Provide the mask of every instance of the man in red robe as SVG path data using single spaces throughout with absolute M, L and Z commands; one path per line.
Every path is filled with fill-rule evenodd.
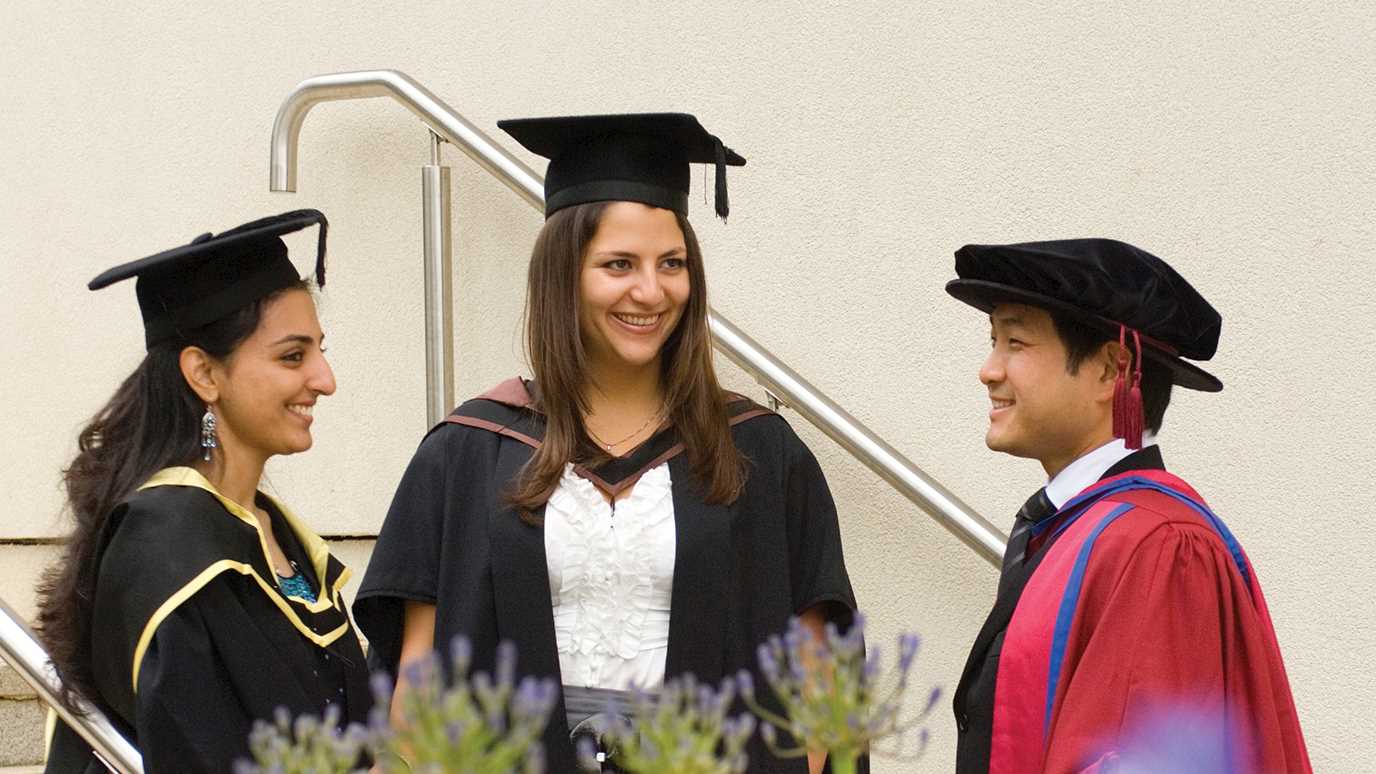
M 994 450 L 1040 461 L 1049 480 L 1018 512 L 1003 564 L 996 603 L 975 642 L 953 699 L 958 729 L 957 772 L 1001 774 L 1044 772 L 1307 772 L 1311 769 L 1276 638 L 1256 574 L 1237 540 L 1192 487 L 1166 470 L 1156 441 L 1173 385 L 1216 393 L 1222 383 L 1188 360 L 1207 360 L 1215 354 L 1222 318 L 1182 277 L 1157 257 L 1120 241 L 1084 239 L 996 246 L 969 245 L 956 252 L 957 278 L 946 285 L 949 294 L 989 314 L 992 350 L 979 374 L 992 402 L 986 442 Z

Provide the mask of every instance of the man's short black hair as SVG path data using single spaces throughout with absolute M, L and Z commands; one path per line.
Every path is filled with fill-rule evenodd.
M 1067 352 L 1066 365 L 1068 373 L 1075 374 L 1086 359 L 1098 352 L 1104 343 L 1116 340 L 1079 322 L 1070 316 L 1050 310 L 1054 327 Z M 1170 372 L 1149 359 L 1143 359 L 1141 389 L 1146 427 L 1153 432 L 1159 432 L 1171 396 L 1172 380 Z

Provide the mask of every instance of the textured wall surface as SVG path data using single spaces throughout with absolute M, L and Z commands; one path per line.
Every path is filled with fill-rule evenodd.
M 61 534 L 59 475 L 80 426 L 138 361 L 142 346 L 131 284 L 92 294 L 83 285 L 101 269 L 273 211 L 316 206 L 331 216 L 331 281 L 320 302 L 340 390 L 317 409 L 315 450 L 271 465 L 271 485 L 327 534 L 374 531 L 424 426 L 419 169 L 428 157 L 426 130 L 403 108 L 383 100 L 321 105 L 302 130 L 299 194 L 267 192 L 268 132 L 279 102 L 301 78 L 324 72 L 383 67 L 407 71 L 495 137 L 500 117 L 645 110 L 691 110 L 750 162 L 731 176 L 732 222 L 720 224 L 694 190 L 695 221 L 707 252 L 714 305 L 1000 526 L 1041 479 L 1036 463 L 993 455 L 981 444 L 987 401 L 975 375 L 987 345 L 985 323 L 941 292 L 960 244 L 1103 234 L 1134 242 L 1172 261 L 1224 314 L 1224 339 L 1211 368 L 1228 386 L 1219 396 L 1178 392 L 1161 439 L 1169 463 L 1207 496 L 1247 547 L 1266 588 L 1317 770 L 1358 771 L 1376 752 L 1376 730 L 1350 719 L 1376 715 L 1373 636 L 1371 380 L 1376 181 L 1376 12 L 1370 2 L 1216 3 L 687 3 L 655 12 L 616 2 L 240 3 L 231 13 L 202 3 L 145 2 L 126 10 L 15 0 L 0 9 L 0 89 L 6 105 L 0 127 L 0 262 L 0 483 L 10 495 L 0 537 L 35 538 Z M 951 687 L 994 592 L 994 571 L 800 419 L 799 430 L 820 456 L 840 506 L 853 579 L 883 642 L 905 629 L 925 634 L 921 679 Z M 453 149 L 457 383 L 461 396 L 522 370 L 519 336 L 525 262 L 540 216 Z M 878 772 L 949 769 L 955 731 L 944 709 L 933 722 L 933 745 L 921 763 L 880 763 Z M 740 373 L 723 364 L 730 385 L 760 395 Z

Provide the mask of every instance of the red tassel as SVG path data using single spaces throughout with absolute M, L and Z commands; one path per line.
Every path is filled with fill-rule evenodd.
M 1120 346 L 1117 367 L 1117 376 L 1115 381 L 1112 405 L 1112 430 L 1115 438 L 1126 438 L 1128 431 L 1128 414 L 1129 390 L 1126 380 L 1128 365 L 1128 358 L 1125 338 L 1126 328 L 1120 325 Z
M 1124 408 L 1123 438 L 1127 449 L 1136 450 L 1142 448 L 1142 439 L 1145 429 L 1145 421 L 1141 390 L 1141 366 L 1142 354 L 1140 337 L 1134 329 L 1133 333 L 1136 349 L 1132 386 L 1126 397 Z
M 1144 421 L 1140 380 L 1135 381 L 1128 398 L 1126 409 L 1128 413 L 1126 432 L 1123 437 L 1127 449 L 1136 450 L 1142 448 L 1142 438 L 1144 431 Z

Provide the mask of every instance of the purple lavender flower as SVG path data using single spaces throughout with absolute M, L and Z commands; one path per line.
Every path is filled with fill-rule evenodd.
M 663 774 L 667 772 L 693 772 L 697 774 L 742 774 L 748 760 L 743 750 L 755 726 L 749 714 L 733 718 L 728 715 L 737 690 L 734 680 L 724 680 L 718 688 L 698 683 L 690 674 L 665 683 L 657 699 L 639 691 L 632 692 L 631 722 L 613 722 L 603 730 L 603 738 L 615 751 L 614 760 L 619 770 L 639 774 Z M 579 755 L 584 766 L 588 764 L 587 755 Z
M 590 737 L 582 736 L 577 739 L 576 746 L 576 753 L 579 766 L 586 770 L 596 772 L 601 770 L 601 764 L 597 756 L 598 751 L 596 744 Z
M 864 648 L 863 634 L 866 622 L 865 615 L 856 612 L 852 624 L 840 641 L 840 647 L 836 649 L 848 656 L 856 655 L 862 652 Z
M 1125 774 L 1221 774 L 1237 769 L 1230 755 L 1228 740 L 1238 737 L 1235 724 L 1223 713 L 1184 703 L 1179 705 L 1163 707 L 1156 712 L 1128 726 L 1110 751 L 1116 758 L 1116 770 Z
M 456 637 L 450 642 L 450 660 L 453 674 L 467 674 L 471 663 L 472 655 L 472 647 L 470 641 L 464 637 Z
M 517 771 L 527 774 L 543 772 L 546 760 L 539 742 L 558 698 L 554 680 L 528 677 L 516 681 L 516 649 L 508 642 L 497 646 L 495 678 L 487 673 L 467 673 L 473 657 L 471 645 L 460 637 L 449 645 L 452 681 L 447 682 L 436 658 L 423 659 L 417 667 L 406 670 L 409 687 L 401 693 L 400 730 L 387 729 L 374 740 L 379 767 L 388 772 L 407 770 L 401 759 L 402 753 L 418 771 L 433 765 L 439 770 L 476 771 Z
M 439 688 L 442 684 L 439 661 L 433 652 L 408 664 L 400 670 L 403 676 L 413 690 Z
M 381 772 L 410 771 L 399 755 L 401 751 L 420 770 L 493 771 L 543 774 L 547 763 L 540 740 L 559 696 L 553 679 L 524 678 L 516 685 L 516 651 L 509 643 L 498 646 L 496 680 L 484 673 L 467 674 L 473 656 L 470 644 L 460 638 L 449 645 L 453 681 L 448 683 L 438 657 L 432 653 L 403 669 L 408 688 L 401 692 L 402 731 L 393 730 L 388 723 L 394 691 L 388 675 L 374 675 L 369 682 L 377 703 L 369 715 L 369 727 L 355 726 L 339 730 L 340 710 L 333 706 L 319 719 L 304 715 L 293 720 L 284 708 L 275 713 L 274 725 L 259 723 L 249 740 L 256 761 L 235 764 L 240 774 L 349 772 L 360 761 L 362 750 L 370 750 Z
M 554 679 L 537 680 L 533 679 L 526 679 L 521 682 L 511 702 L 511 710 L 513 715 L 520 717 L 547 715 L 551 712 L 557 697 Z
M 372 674 L 370 678 L 370 686 L 373 697 L 377 703 L 385 703 L 390 702 L 394 688 L 392 679 L 387 673 L 378 671 Z
M 237 760 L 232 768 L 237 774 L 301 774 L 318 771 L 343 774 L 362 770 L 356 769 L 369 736 L 361 726 L 354 725 L 343 731 L 339 727 L 340 712 L 331 706 L 321 718 L 304 715 L 293 720 L 284 708 L 274 711 L 274 723 L 256 722 L 248 742 L 254 760 Z
M 783 637 L 774 636 L 757 650 L 761 669 L 783 710 L 782 714 L 764 707 L 757 699 L 747 672 L 737 679 L 741 695 L 761 720 L 761 735 L 772 752 L 779 757 L 804 757 L 810 750 L 827 749 L 833 773 L 853 772 L 859 756 L 875 749 L 878 742 L 893 738 L 901 748 L 903 734 L 929 714 L 935 698 L 915 717 L 902 720 L 903 692 L 920 643 L 915 635 L 900 636 L 896 674 L 892 679 L 885 676 L 878 647 L 865 656 L 862 616 L 857 615 L 851 628 L 843 634 L 833 625 L 827 625 L 825 641 L 819 643 L 799 620 L 793 619 Z M 794 740 L 788 748 L 780 745 L 781 730 Z
M 757 649 L 757 658 L 762 672 L 769 681 L 772 682 L 779 678 L 780 671 L 780 667 L 778 659 L 774 656 L 774 649 L 768 644 L 761 644 Z
M 924 715 L 930 712 L 937 704 L 941 697 L 942 693 L 941 689 L 938 687 L 934 687 L 931 691 L 927 700 L 921 713 Z
M 753 677 L 749 671 L 742 669 L 737 674 L 736 681 L 740 695 L 744 699 L 748 702 L 753 701 L 755 696 Z
M 920 639 L 916 634 L 906 633 L 899 636 L 899 656 L 898 669 L 902 679 L 906 679 L 907 674 L 914 661 L 920 645 Z
M 508 641 L 503 641 L 497 646 L 496 661 L 497 665 L 496 674 L 498 684 L 504 686 L 514 685 L 515 679 L 517 652 L 515 645 Z
M 865 658 L 863 669 L 863 676 L 866 683 L 872 683 L 879 678 L 881 667 L 881 658 L 882 650 L 877 646 L 871 646 L 870 651 Z

